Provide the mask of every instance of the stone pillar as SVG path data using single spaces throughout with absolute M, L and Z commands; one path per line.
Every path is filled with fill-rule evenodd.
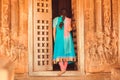
M 77 14 L 76 19 L 76 25 L 78 26 L 76 26 L 78 34 L 77 32 L 77 40 L 78 38 L 77 42 L 78 46 L 77 44 L 78 50 L 78 61 L 80 64 L 78 66 L 79 72 L 80 70 L 82 74 L 86 73 L 84 71 L 84 0 L 76 0 L 76 14 L 77 12 L 76 16 Z
M 1 13 L 1 11 L 2 3 L 1 2 L 3 1 L 0 0 L 0 13 Z M 0 29 L 1 27 L 1 20 L 2 14 L 1 14 L 0 15 Z
M 1 9 L 1 20 L 2 20 L 1 24 L 2 28 L 10 28 L 10 9 L 11 11 L 10 6 L 10 0 L 1 0 L 1 6 L 2 4 Z
M 96 0 L 84 0 L 84 19 L 85 23 L 84 21 L 85 28 L 84 26 L 85 31 L 84 29 L 85 33 L 84 31 L 85 35 L 83 36 L 85 36 L 84 40 L 85 38 L 84 42 L 85 40 L 84 46 L 85 44 L 85 63 L 86 67 L 85 65 L 86 70 L 85 68 L 86 72 L 88 71 L 91 71 L 91 59 L 89 55 L 90 55 L 90 48 L 92 48 L 91 52 L 94 54 L 94 50 L 95 40 L 95 36 L 94 38 L 95 34 L 95 29 L 96 31 L 95 22 L 95 17 L 94 12 L 95 14 L 94 10 L 95 12 L 95 8 L 94 3 L 95 5 L 94 1 Z
M 1 6 L 1 0 L 0 1 L 0 12 L 1 12 L 1 8 L 2 4 Z M 1 13 L 0 15 L 0 17 L 1 17 Z M 1 18 L 0 18 L 0 19 L 1 19 Z
M 95 2 L 95 31 L 98 32 L 102 32 L 102 0 L 95 0 L 94 4 Z
M 27 51 L 23 48 L 27 48 L 27 41 L 28 43 L 27 37 L 28 29 L 27 31 L 28 27 L 27 25 L 28 21 L 27 23 L 28 19 L 27 20 L 28 12 L 28 3 L 27 5 L 28 0 L 11 0 L 11 37 L 14 42 L 12 43 L 18 45 L 20 48 L 19 52 L 18 50 L 16 54 L 19 54 L 19 56 L 17 60 L 15 71 L 17 73 L 22 73 L 27 72 L 28 69 L 27 68 L 28 64 L 27 66 Z
M 19 14 L 18 16 L 19 12 L 19 5 L 18 0 L 11 0 L 11 37 L 13 40 L 17 40 L 19 33 L 18 35 L 19 31 Z
M 6 38 L 11 36 L 9 35 L 11 26 L 10 25 L 10 16 L 11 18 L 10 13 L 10 9 L 11 11 L 10 6 L 10 0 L 1 0 L 1 31 L 2 37 L 2 41 L 4 41 L 5 37 Z M 2 42 L 2 43 L 3 43 L 4 42 Z
M 0 3 L 1 8 L 0 6 L 1 9 L 0 10 L 1 15 L 0 16 L 0 22 L 1 20 L 0 25 L 0 54 L 5 55 L 7 54 L 7 49 L 9 49 L 10 45 L 10 28 L 11 30 L 10 21 L 11 23 L 10 19 L 11 15 L 10 17 L 10 8 L 11 10 L 10 5 L 10 0 L 1 0 Z
M 18 35 L 19 43 L 23 45 L 23 46 L 27 48 L 28 43 L 28 0 L 18 0 L 19 4 L 19 15 L 18 13 L 19 17 L 18 22 L 19 20 L 18 27 L 19 25 L 18 30 L 19 30 Z M 28 61 L 27 63 L 28 59 L 27 57 L 28 57 L 27 51 L 28 53 L 27 49 L 25 51 L 24 49 L 21 53 L 20 58 L 19 56 L 19 61 L 20 61 L 18 65 L 19 65 L 18 69 L 17 70 L 18 73 L 24 73 L 28 71 Z M 23 40 L 24 38 L 24 42 Z
M 118 37 L 118 53 L 119 57 L 118 55 L 118 61 L 120 65 L 120 0 L 118 0 L 118 28 L 119 32 Z

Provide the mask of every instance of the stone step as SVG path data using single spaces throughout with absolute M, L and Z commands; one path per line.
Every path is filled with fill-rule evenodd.
M 50 77 L 46 76 L 46 77 L 39 76 L 33 77 L 35 76 L 29 76 L 27 72 L 26 74 L 16 74 L 15 76 L 15 80 L 111 80 L 110 77 L 111 74 L 109 73 L 105 73 L 101 74 L 103 73 L 92 74 L 80 76 L 76 76 L 72 77 L 68 76 L 70 77 L 64 77 L 66 76 L 62 77 L 58 77 L 56 76 Z

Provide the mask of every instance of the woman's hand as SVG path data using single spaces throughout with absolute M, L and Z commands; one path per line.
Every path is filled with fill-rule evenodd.
M 68 28 L 68 31 L 72 31 L 72 27 L 70 25 Z

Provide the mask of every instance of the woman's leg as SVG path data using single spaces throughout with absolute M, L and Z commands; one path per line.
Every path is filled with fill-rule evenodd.
M 64 70 L 64 66 L 63 62 L 59 62 L 59 65 L 62 72 Z
M 65 70 L 66 71 L 64 62 L 59 62 L 59 65 L 61 70 L 58 74 L 58 76 L 61 76 L 64 72 L 65 74 Z
M 64 63 L 64 67 L 65 71 L 66 71 L 68 64 L 68 62 L 66 60 Z
M 59 64 L 61 71 L 64 70 L 66 70 L 68 65 L 68 62 L 66 61 L 64 62 L 59 62 Z

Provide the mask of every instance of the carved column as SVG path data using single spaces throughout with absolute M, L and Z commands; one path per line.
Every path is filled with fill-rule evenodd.
M 19 36 L 23 36 L 24 34 L 24 39 L 28 39 L 25 37 L 27 36 L 27 32 L 28 28 L 27 26 L 27 22 L 28 18 L 27 20 L 28 16 L 27 18 L 28 14 L 28 6 L 27 8 L 28 4 L 28 1 L 26 0 L 27 1 L 22 0 L 18 0 L 19 2 Z M 28 41 L 25 41 L 25 45 L 27 42 Z
M 14 15 L 13 18 L 13 23 L 15 23 L 13 26 L 12 32 L 13 31 L 12 33 L 14 33 L 14 36 L 17 36 L 15 37 L 19 44 L 23 45 L 21 46 L 27 48 L 27 41 L 28 43 L 27 36 L 27 30 L 28 32 L 27 28 L 28 30 L 27 22 L 28 18 L 27 20 L 28 10 L 27 4 L 28 0 L 11 0 L 13 4 L 13 10 L 14 10 L 12 14 L 13 15 Z M 22 73 L 27 72 L 28 69 L 26 68 L 28 67 L 27 62 L 27 56 L 28 58 L 27 53 L 27 49 L 24 50 L 24 48 L 20 48 L 22 49 L 19 51 L 19 56 L 17 61 L 18 63 L 16 65 L 16 73 Z M 16 14 L 15 16 L 14 14 L 15 12 Z M 15 33 L 13 32 L 15 31 Z
M 78 26 L 76 26 L 78 34 L 77 32 L 77 38 L 78 38 L 77 43 L 78 47 L 77 45 L 78 49 L 78 61 L 80 64 L 78 66 L 79 72 L 80 70 L 83 75 L 84 73 L 84 5 L 83 7 L 84 3 L 84 0 L 76 0 L 76 14 L 77 12 L 76 17 L 76 25 Z
M 118 54 L 119 56 L 118 49 L 119 51 L 118 46 L 118 39 L 119 31 L 118 27 L 119 29 L 118 22 L 119 22 L 118 18 L 119 20 L 118 15 L 119 17 L 118 13 L 119 15 L 118 10 L 118 0 L 113 0 L 111 1 L 112 9 L 111 7 L 112 11 L 112 25 L 111 23 L 112 26 L 111 31 L 112 29 L 111 34 L 111 47 L 113 55 L 113 59 L 115 63 L 116 61 L 118 66 L 118 60 L 119 59 Z M 117 60 L 116 57 L 118 58 Z
M 11 35 L 10 33 L 11 37 L 11 48 L 16 48 L 14 47 L 19 45 L 19 37 L 18 39 L 19 33 L 19 28 L 18 30 L 19 26 L 19 14 L 18 16 L 19 12 L 19 5 L 18 0 L 11 0 Z M 17 62 L 15 66 L 15 73 L 16 71 L 19 66 L 17 65 L 21 62 L 18 62 L 18 57 L 16 61 Z M 19 56 L 20 52 L 19 54 L 19 50 L 18 50 L 14 53 Z
M 1 27 L 1 16 L 2 18 L 1 14 L 2 16 L 1 11 L 2 5 L 1 0 L 0 1 L 0 29 Z
M 104 23 L 103 21 L 104 33 L 104 63 L 106 64 L 110 64 L 108 65 L 116 63 L 117 59 L 118 58 L 116 58 L 118 53 L 117 52 L 117 46 L 118 48 L 117 43 L 117 39 L 118 41 L 117 36 L 118 38 L 117 34 L 118 34 L 115 29 L 117 28 L 117 23 L 116 25 L 117 21 L 116 17 L 117 18 L 116 16 L 117 14 L 116 15 L 117 8 L 115 9 L 113 8 L 117 7 L 115 3 L 118 3 L 116 1 L 110 0 L 103 0 L 103 16 L 104 20 L 103 18 Z
M 2 3 L 1 10 L 1 14 L 2 18 L 0 19 L 2 19 L 1 26 L 4 28 L 10 28 L 10 9 L 11 11 L 10 6 L 10 0 L 1 0 L 1 5 Z
M 102 2 L 103 6 L 102 4 L 103 8 L 103 22 L 104 32 L 106 32 L 106 34 L 110 35 L 111 29 L 112 27 L 111 22 L 112 24 L 111 13 L 112 9 L 111 11 L 111 7 L 112 3 L 111 5 L 111 0 L 103 0 L 103 4 Z
M 21 43 L 27 48 L 28 46 L 27 47 L 28 43 L 28 0 L 19 0 L 19 11 L 20 9 L 19 14 L 19 39 L 20 43 Z M 28 58 L 28 56 L 27 51 L 28 53 L 27 49 L 26 50 L 24 50 L 21 56 L 21 64 L 23 67 L 23 71 L 26 72 L 27 72 L 28 68 L 28 64 L 27 66 L 28 62 L 27 64 Z M 23 41 L 24 38 L 24 43 Z
M 0 43 L 1 41 L 0 46 L 0 53 L 3 54 L 7 54 L 7 49 L 9 49 L 10 45 L 10 40 L 9 42 L 10 36 L 10 31 L 11 33 L 10 28 L 11 30 L 10 21 L 10 16 L 11 18 L 10 13 L 10 9 L 11 11 L 10 4 L 10 0 L 1 0 L 0 3 L 1 8 L 0 6 L 1 9 L 0 10 L 1 16 L 0 14 L 1 17 L 0 18 L 1 22 L 0 27 L 0 39 L 1 37 Z
M 118 56 L 119 54 L 118 58 L 119 63 L 120 65 L 120 0 L 118 0 L 118 31 L 119 29 L 118 38 Z
M 94 14 L 94 0 L 85 0 L 85 4 L 84 2 L 85 6 L 84 4 L 85 14 L 85 19 L 86 17 L 85 22 L 86 23 L 88 23 L 84 25 L 88 27 L 85 28 L 85 30 L 92 32 L 96 31 L 93 29 L 95 29 L 94 26 L 95 28 L 94 24 L 95 26 L 94 21 L 94 17 L 95 19 Z
M 95 55 L 95 44 L 96 46 L 95 37 L 95 33 L 96 29 L 95 24 L 95 17 L 94 12 L 95 14 L 94 10 L 95 10 L 94 4 L 94 0 L 85 0 L 84 6 L 85 12 L 84 11 L 85 15 L 84 18 L 85 16 L 85 33 L 84 31 L 85 35 L 85 62 L 86 66 L 84 67 L 86 67 L 86 71 L 91 70 L 91 66 L 93 65 L 92 61 L 93 62 L 92 58 L 93 60 L 93 56 L 91 55 Z
M 0 1 L 0 14 L 1 12 L 1 6 L 2 8 L 1 0 Z M 1 13 L 0 15 L 0 21 L 1 19 Z M 0 23 L 1 25 L 1 20 Z
M 95 2 L 94 1 L 95 5 L 95 31 L 98 32 L 102 32 L 103 28 L 102 30 L 102 0 L 94 0 Z
M 11 38 L 14 40 L 18 40 L 18 36 L 19 28 L 18 30 L 19 24 L 19 19 L 18 21 L 19 17 L 19 14 L 18 16 L 19 12 L 19 5 L 18 0 L 11 0 Z

